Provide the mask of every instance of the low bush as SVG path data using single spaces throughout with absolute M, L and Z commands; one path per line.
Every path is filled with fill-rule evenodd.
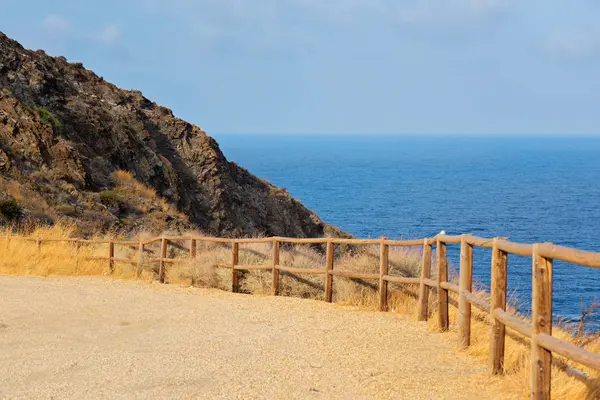
M 40 120 L 42 123 L 53 128 L 55 133 L 59 133 L 62 131 L 63 125 L 59 119 L 54 116 L 54 114 L 47 109 L 42 107 L 38 107 L 37 110 Z
M 101 203 L 107 206 L 122 206 L 125 202 L 124 198 L 119 194 L 117 192 L 110 190 L 106 190 L 99 193 Z
M 13 221 L 19 218 L 22 214 L 22 209 L 15 199 L 11 197 L 6 199 L 0 200 L 0 212 L 4 218 L 10 221 Z

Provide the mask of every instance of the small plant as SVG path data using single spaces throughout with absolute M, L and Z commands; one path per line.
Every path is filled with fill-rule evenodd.
M 40 120 L 42 123 L 52 128 L 55 133 L 61 133 L 63 126 L 62 122 L 55 117 L 53 113 L 52 113 L 47 109 L 40 106 L 37 110 Z
M 124 201 L 123 197 L 114 191 L 110 190 L 106 190 L 108 191 L 104 191 L 100 192 L 100 199 L 101 203 L 107 206 L 119 206 L 123 205 L 125 201 Z
M 11 197 L 6 199 L 0 200 L 0 213 L 7 219 L 12 221 L 17 219 L 21 216 L 22 212 L 21 208 L 15 199 Z

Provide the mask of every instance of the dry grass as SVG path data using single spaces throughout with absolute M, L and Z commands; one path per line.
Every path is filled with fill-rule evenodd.
M 113 171 L 112 177 L 116 184 L 114 192 L 126 198 L 130 199 L 137 209 L 142 213 L 148 212 L 154 205 L 158 201 L 161 211 L 170 215 L 177 215 L 178 218 L 184 221 L 188 221 L 188 217 L 177 209 L 174 205 L 169 203 L 158 195 L 155 189 L 150 187 L 135 179 L 131 172 L 122 170 Z
M 73 243 L 57 242 L 45 243 L 39 252 L 35 242 L 11 240 L 9 248 L 0 240 L 0 274 L 57 275 L 99 275 L 108 273 L 108 261 L 77 260 Z M 220 266 L 231 264 L 231 246 L 223 244 L 198 241 L 196 258 L 168 266 L 166 277 L 169 283 L 188 286 L 209 287 L 231 290 L 231 270 Z M 507 329 L 505 360 L 505 376 L 490 378 L 491 382 L 501 388 L 501 398 L 512 399 L 527 398 L 529 394 L 529 342 Z M 554 399 L 583 399 L 600 398 L 600 390 L 597 385 L 600 375 L 595 371 L 573 364 L 592 378 L 587 384 L 568 375 L 563 368 L 553 367 L 552 391 Z M 336 277 L 334 281 L 334 299 L 336 303 L 374 310 L 378 308 L 378 295 L 377 282 Z M 357 249 L 340 247 L 336 249 L 335 269 L 354 272 L 377 273 L 379 269 L 379 253 L 376 246 L 363 246 Z M 280 278 L 280 295 L 324 300 L 324 275 L 297 275 L 282 272 Z M 323 247 L 306 245 L 282 245 L 280 249 L 280 265 L 302 268 L 323 268 L 325 261 Z M 390 275 L 416 277 L 420 275 L 421 251 L 413 248 L 390 248 Z M 473 308 L 472 331 L 472 344 L 465 352 L 486 361 L 489 351 L 489 316 Z M 416 286 L 390 284 L 390 311 L 416 317 Z M 241 272 L 241 292 L 269 296 L 272 292 L 272 275 L 270 271 Z M 240 244 L 239 265 L 271 265 L 272 244 Z M 138 261 L 137 247 L 116 246 L 116 257 L 131 260 L 131 264 L 116 263 L 113 276 L 124 278 L 135 278 Z M 600 353 L 598 340 L 590 341 L 577 336 L 576 329 L 566 326 L 559 326 L 554 329 L 554 336 L 572 343 L 586 343 L 585 348 Z M 157 275 L 157 263 L 147 262 L 149 258 L 158 256 L 160 243 L 147 246 L 142 260 L 140 275 L 142 279 L 153 280 Z M 33 232 L 32 237 L 69 238 L 75 230 L 66 225 L 48 228 L 39 227 Z M 173 242 L 167 257 L 172 258 L 185 258 L 189 252 L 189 242 Z M 107 246 L 82 246 L 80 256 L 107 256 Z M 435 295 L 431 295 L 429 327 L 436 331 L 437 317 Z M 450 306 L 451 331 L 456 329 L 457 308 Z M 451 302 L 457 300 L 451 296 Z

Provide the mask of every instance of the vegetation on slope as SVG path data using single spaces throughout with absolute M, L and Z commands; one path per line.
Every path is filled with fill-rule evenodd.
M 196 228 L 221 236 L 239 236 L 260 234 L 299 237 L 338 236 L 344 233 L 325 223 L 286 192 L 253 175 L 243 168 L 227 160 L 216 142 L 198 127 L 174 116 L 172 111 L 149 100 L 138 91 L 120 89 L 78 64 L 69 62 L 63 57 L 50 57 L 43 52 L 24 49 L 20 44 L 0 33 L 0 202 L 16 202 L 19 210 L 2 214 L 0 226 L 12 223 L 50 224 L 66 220 L 78 226 L 80 232 L 87 235 L 112 231 L 136 234 L 149 219 L 169 230 L 178 231 Z M 153 190 L 157 197 L 155 204 L 139 207 L 120 201 L 116 187 L 120 182 L 113 174 L 120 170 L 129 171 L 136 181 Z M 162 201 L 187 217 L 183 219 L 168 213 L 159 224 Z

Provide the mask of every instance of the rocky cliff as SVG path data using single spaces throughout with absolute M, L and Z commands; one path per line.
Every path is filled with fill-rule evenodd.
M 109 230 L 133 232 L 143 230 L 149 231 L 199 229 L 215 235 L 243 236 L 256 234 L 307 237 L 346 235 L 321 221 L 316 215 L 286 193 L 235 164 L 227 161 L 216 142 L 198 127 L 175 117 L 172 111 L 145 98 L 140 92 L 123 90 L 84 68 L 81 63 L 70 63 L 63 57 L 50 57 L 42 51 L 29 51 L 0 32 L 0 218 L 5 221 L 30 221 L 48 223 L 63 220 L 75 222 L 85 234 Z

